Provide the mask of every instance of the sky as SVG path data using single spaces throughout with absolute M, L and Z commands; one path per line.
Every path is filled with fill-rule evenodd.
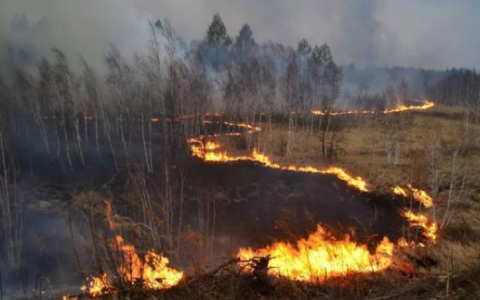
M 294 46 L 304 37 L 313 45 L 326 43 L 331 46 L 335 59 L 342 64 L 354 63 L 360 67 L 377 66 L 396 66 L 434 68 L 441 69 L 455 67 L 480 68 L 480 0 L 253 0 L 58 0 L 0 0 L 0 49 L 5 42 L 32 43 L 40 52 L 55 45 L 62 49 L 71 57 L 81 54 L 94 64 L 101 63 L 105 51 L 113 44 L 127 53 L 144 50 L 148 40 L 148 19 L 168 19 L 178 34 L 188 41 L 202 39 L 214 13 L 220 13 L 231 36 L 236 36 L 243 23 L 249 23 L 257 42 L 276 42 Z M 29 22 L 39 29 L 25 37 L 15 37 L 10 25 L 14 15 L 24 12 Z

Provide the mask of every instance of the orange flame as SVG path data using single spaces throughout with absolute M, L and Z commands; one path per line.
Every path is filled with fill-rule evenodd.
M 380 113 L 387 114 L 409 111 L 414 110 L 426 110 L 431 108 L 435 106 L 434 102 L 427 100 L 421 101 L 421 105 L 408 105 L 410 106 L 402 105 L 398 105 L 395 107 L 390 109 L 386 109 Z M 373 110 L 353 110 L 339 111 L 317 110 L 311 110 L 312 114 L 317 115 L 326 115 L 337 116 L 341 115 L 364 114 L 373 114 L 377 112 Z
M 322 169 L 311 166 L 298 166 L 292 165 L 284 166 L 271 162 L 270 158 L 264 154 L 257 152 L 255 148 L 251 155 L 232 156 L 225 151 L 220 151 L 220 144 L 210 141 L 205 143 L 197 138 L 190 139 L 190 144 L 192 156 L 199 158 L 207 162 L 219 162 L 226 163 L 224 162 L 247 161 L 256 162 L 270 168 L 295 172 L 308 173 L 330 174 L 347 183 L 348 185 L 353 187 L 360 191 L 365 192 L 369 191 L 366 181 L 361 178 L 350 175 L 343 169 L 338 167 L 329 167 Z
M 410 185 L 407 186 L 411 189 L 413 196 L 413 198 L 417 201 L 423 204 L 425 208 L 429 208 L 433 206 L 433 200 L 425 191 L 418 189 L 414 188 Z
M 115 247 L 122 255 L 120 263 L 117 269 L 118 274 L 123 282 L 132 284 L 141 283 L 144 288 L 155 290 L 168 288 L 177 284 L 183 277 L 183 272 L 169 267 L 169 259 L 160 254 L 158 254 L 152 250 L 148 251 L 142 258 L 137 254 L 134 246 L 130 244 L 126 244 L 120 235 L 115 235 Z M 94 297 L 100 295 L 109 294 L 114 288 L 109 282 L 106 272 L 98 277 L 92 276 L 91 280 L 87 279 L 88 285 L 81 287 L 82 291 Z M 106 218 L 111 230 L 115 230 L 117 226 L 114 215 L 113 207 L 110 201 L 104 201 L 106 206 L 105 211 Z
M 325 110 L 311 110 L 312 114 L 317 115 L 326 115 L 328 114 L 334 116 L 344 115 L 361 114 L 373 114 L 376 112 L 372 110 L 357 110 L 337 111 L 331 111 L 329 112 Z
M 381 271 L 389 267 L 392 263 L 392 256 L 394 248 L 394 244 L 385 237 L 377 247 L 374 253 L 370 253 L 366 245 L 359 244 L 351 240 L 351 236 L 347 235 L 341 240 L 334 239 L 322 226 L 318 225 L 316 232 L 309 235 L 307 239 L 301 239 L 294 245 L 283 242 L 279 242 L 261 249 L 254 250 L 250 248 L 241 248 L 238 253 L 238 257 L 243 260 L 249 260 L 255 257 L 270 255 L 272 258 L 269 263 L 269 268 L 268 272 L 273 275 L 278 275 L 295 280 L 311 282 L 315 282 L 322 281 L 328 277 L 333 277 L 344 276 L 353 273 L 365 273 Z
M 165 289 L 176 285 L 183 277 L 183 272 L 169 267 L 169 259 L 164 256 L 153 251 L 149 251 L 144 255 L 143 259 L 137 254 L 133 245 L 124 243 L 123 238 L 118 235 L 115 238 L 118 249 L 123 255 L 122 263 L 118 266 L 118 273 L 121 277 L 122 281 L 133 285 L 140 282 L 144 288 L 154 290 Z M 107 273 L 97 277 L 93 276 L 88 285 L 82 287 L 82 291 L 92 296 L 96 296 L 108 294 L 115 288 L 108 282 Z
M 438 228 L 436 223 L 432 221 L 429 220 L 427 216 L 420 214 L 415 213 L 410 210 L 406 210 L 402 212 L 402 216 L 406 218 L 412 226 L 419 227 L 423 229 L 423 235 L 427 238 L 432 242 L 435 243 L 437 238 L 437 234 Z
M 395 194 L 405 197 L 407 197 L 407 192 L 402 188 L 398 186 L 397 186 L 393 188 L 392 187 L 392 192 Z
M 150 289 L 162 289 L 170 287 L 178 283 L 183 276 L 183 272 L 168 267 L 169 259 L 153 251 L 149 251 L 146 253 L 142 262 L 133 245 L 125 244 L 122 237 L 117 235 L 116 238 L 117 245 L 122 252 L 124 257 L 124 263 L 119 268 L 119 272 L 123 277 L 124 280 L 133 284 L 141 280 L 145 288 Z
M 411 105 L 407 106 L 403 105 L 397 106 L 391 109 L 386 109 L 382 112 L 385 114 L 395 113 L 402 112 L 410 110 L 426 110 L 431 108 L 435 106 L 434 102 L 428 100 L 424 100 L 421 105 Z
M 109 292 L 112 288 L 112 287 L 108 282 L 107 278 L 107 274 L 103 274 L 102 276 L 98 277 L 92 276 L 91 280 L 88 284 L 88 286 L 85 285 L 81 287 L 81 290 L 86 293 L 94 297 L 109 293 Z
M 413 187 L 409 184 L 407 186 L 410 191 L 410 193 L 415 201 L 419 202 L 426 208 L 431 208 L 433 205 L 433 198 L 430 196 L 424 191 Z M 398 186 L 395 187 L 391 189 L 393 193 L 407 198 L 408 194 L 406 190 Z

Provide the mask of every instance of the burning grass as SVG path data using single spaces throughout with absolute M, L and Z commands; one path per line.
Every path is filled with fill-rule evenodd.
M 434 102 L 427 100 L 423 100 L 420 104 L 416 105 L 398 105 L 392 108 L 389 108 L 382 111 L 366 110 L 356 110 L 336 111 L 312 110 L 313 115 L 326 115 L 328 114 L 332 116 L 352 115 L 377 114 L 375 113 L 388 114 L 397 113 L 409 111 L 416 111 L 427 110 L 435 106 Z
M 210 292 L 218 287 L 225 288 L 224 284 L 228 283 L 234 299 L 239 295 L 244 299 L 255 298 L 260 294 L 267 297 L 273 293 L 275 299 L 278 295 L 278 285 L 271 285 L 272 280 L 298 288 L 303 292 L 295 298 L 311 298 L 310 289 L 314 290 L 317 298 L 321 295 L 319 291 L 328 287 L 334 281 L 338 290 L 342 289 L 339 283 L 349 281 L 342 297 L 349 294 L 350 298 L 344 299 L 356 299 L 371 294 L 364 290 L 354 296 L 348 292 L 354 282 L 361 285 L 372 279 L 363 275 L 380 274 L 394 274 L 411 273 L 415 263 L 424 264 L 420 259 L 405 259 L 410 251 L 416 254 L 417 247 L 425 247 L 425 243 L 407 242 L 404 238 L 394 243 L 384 236 L 374 249 L 356 241 L 351 235 L 347 234 L 342 238 L 336 238 L 319 224 L 316 231 L 294 243 L 280 242 L 261 248 L 241 248 L 237 255 L 240 260 L 235 260 L 236 267 L 227 269 L 228 273 L 220 276 L 185 276 L 182 272 L 169 267 L 167 258 L 152 251 L 141 259 L 132 245 L 125 244 L 120 236 L 116 237 L 117 248 L 122 249 L 127 264 L 120 267 L 119 272 L 123 282 L 127 284 L 127 290 L 135 290 L 140 287 L 140 293 L 148 292 L 158 298 L 183 299 L 186 293 L 192 295 L 202 294 L 204 286 L 196 286 L 202 281 L 211 286 Z M 274 163 L 271 158 L 255 149 L 249 155 L 234 155 L 226 151 L 224 146 L 216 139 L 221 136 L 216 134 L 211 136 L 203 136 L 190 139 L 190 143 L 192 155 L 208 163 L 253 162 L 265 167 L 290 172 L 331 174 L 359 192 L 366 193 L 372 191 L 372 187 L 363 179 L 337 167 L 328 167 L 320 168 L 308 165 L 304 166 Z M 410 209 L 404 209 L 401 214 L 413 228 L 419 228 L 427 243 L 436 244 L 438 225 L 426 212 L 416 212 Z M 397 186 L 391 188 L 392 195 L 413 199 L 425 209 L 433 208 L 434 200 L 425 192 L 409 184 L 405 187 Z M 105 274 L 93 279 L 84 291 L 91 296 L 120 293 L 119 287 L 114 288 Z M 424 110 L 432 107 L 433 103 L 425 102 L 419 106 L 398 107 L 384 112 L 385 114 L 410 110 Z M 224 123 L 225 126 L 234 126 L 243 130 L 248 134 L 260 132 L 260 128 L 245 124 Z M 207 295 L 212 299 L 223 299 L 227 296 L 222 291 L 222 295 Z M 426 293 L 427 289 L 415 287 L 411 291 Z M 227 136 L 239 136 L 235 131 Z M 379 299 L 393 299 L 393 295 L 388 297 Z M 257 290 L 259 285 L 266 291 Z M 358 283 L 355 278 L 363 278 Z M 329 293 L 326 297 L 330 298 L 333 293 Z M 296 282 L 304 282 L 300 286 Z
M 372 273 L 381 271 L 387 268 L 392 264 L 394 245 L 385 237 L 371 254 L 369 250 L 366 246 L 353 241 L 348 234 L 342 240 L 333 239 L 325 229 L 318 225 L 316 231 L 308 236 L 308 238 L 300 240 L 294 245 L 282 242 L 277 243 L 262 249 L 243 248 L 239 250 L 238 256 L 243 260 L 248 260 L 258 257 L 272 257 L 269 264 L 269 274 L 287 278 L 299 281 L 314 282 L 321 282 L 331 277 L 345 276 L 352 273 Z

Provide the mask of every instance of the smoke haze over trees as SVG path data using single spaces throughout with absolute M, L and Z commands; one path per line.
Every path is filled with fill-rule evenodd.
M 125 1 L 58 1 L 6 0 L 1 3 L 0 18 L 0 35 L 5 37 L 12 19 L 17 14 L 25 13 L 30 23 L 48 25 L 48 34 L 42 34 L 42 39 L 46 40 L 47 47 L 56 46 L 64 50 L 69 57 L 81 53 L 94 64 L 100 61 L 103 53 L 110 43 L 114 43 L 124 51 L 142 48 L 148 38 L 144 32 L 146 19 L 169 18 L 176 31 L 188 42 L 202 38 L 214 12 L 220 12 L 230 33 L 238 31 L 244 23 L 248 23 L 254 31 L 258 43 L 273 41 L 294 47 L 303 36 L 313 44 L 329 43 L 340 64 L 354 63 L 362 67 L 394 65 L 442 69 L 456 67 L 480 67 L 480 59 L 477 54 L 480 43 L 475 30 L 480 27 L 477 16 L 480 4 L 473 0 L 450 1 L 444 0 L 436 1 L 360 0 L 331 0 L 290 2 L 286 0 L 276 1 L 224 1 L 214 0 L 192 1 Z

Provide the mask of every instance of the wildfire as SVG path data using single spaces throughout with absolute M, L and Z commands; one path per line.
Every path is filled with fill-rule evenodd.
M 317 230 L 306 238 L 301 239 L 294 244 L 283 242 L 278 242 L 260 249 L 241 248 L 236 255 L 242 260 L 250 260 L 256 257 L 270 257 L 268 274 L 281 276 L 289 279 L 310 282 L 319 282 L 331 277 L 344 276 L 355 273 L 368 273 L 381 271 L 391 267 L 394 258 L 395 247 L 422 246 L 422 243 L 409 243 L 403 238 L 394 243 L 386 237 L 377 245 L 374 251 L 370 251 L 367 245 L 356 242 L 349 233 L 339 240 L 325 230 L 321 225 L 317 225 Z M 125 243 L 121 236 L 117 235 L 114 240 L 116 249 L 120 254 L 121 259 L 115 273 L 120 277 L 114 280 L 133 285 L 140 285 L 147 289 L 155 290 L 164 289 L 177 285 L 184 276 L 183 272 L 170 267 L 168 258 L 151 250 L 142 256 L 137 253 L 133 245 Z M 293 172 L 328 174 L 333 175 L 358 191 L 369 192 L 369 187 L 366 181 L 360 177 L 351 175 L 342 168 L 334 167 L 319 168 L 312 166 L 281 165 L 273 162 L 269 156 L 254 149 L 250 155 L 233 155 L 222 149 L 222 144 L 211 139 L 221 136 L 240 136 L 241 132 L 229 132 L 229 133 L 195 137 L 188 140 L 192 155 L 206 162 L 221 163 L 240 161 L 254 162 L 269 168 Z M 411 226 L 421 228 L 424 237 L 435 244 L 437 238 L 437 224 L 425 215 L 404 209 L 400 214 L 409 221 Z M 81 290 L 94 297 L 111 293 L 115 289 L 106 273 L 97 277 L 93 276 Z M 406 189 L 399 186 L 392 188 L 392 193 L 405 197 L 410 196 L 427 208 L 433 207 L 433 200 L 426 192 L 408 185 Z M 393 109 L 383 111 L 384 114 L 417 109 L 427 109 L 435 105 L 431 102 L 425 100 L 422 105 L 412 106 L 400 106 Z M 243 130 L 248 134 L 260 132 L 261 128 L 245 123 L 237 124 L 223 121 L 224 126 L 233 126 Z M 111 202 L 106 201 L 106 217 L 112 231 L 117 227 Z M 374 111 L 348 111 L 344 112 L 330 112 L 331 115 L 354 114 L 370 114 Z M 311 113 L 322 115 L 327 113 L 320 111 Z M 153 117 L 150 121 L 155 122 Z
M 433 206 L 433 199 L 424 191 L 419 189 L 413 188 L 410 184 L 408 187 L 410 188 L 413 194 L 413 198 L 417 201 L 421 203 L 422 203 L 425 208 L 429 208 Z
M 386 269 L 392 264 L 394 244 L 385 237 L 376 248 L 374 253 L 370 253 L 366 245 L 359 244 L 351 240 L 351 236 L 347 235 L 341 240 L 336 239 L 329 234 L 324 228 L 318 225 L 316 231 L 308 236 L 308 238 L 299 240 L 295 246 L 289 243 L 279 242 L 261 249 L 254 250 L 250 248 L 241 248 L 236 256 L 243 260 L 249 260 L 255 257 L 264 256 L 268 256 L 272 257 L 269 263 L 269 274 L 282 276 L 294 280 L 313 282 L 322 281 L 329 277 L 334 277 L 343 276 L 354 273 L 364 273 L 377 272 Z
M 120 258 L 117 268 L 117 273 L 121 282 L 133 285 L 141 284 L 146 289 L 156 290 L 169 288 L 177 284 L 183 277 L 183 272 L 169 267 L 169 259 L 161 254 L 159 254 L 152 250 L 148 251 L 142 258 L 138 255 L 133 245 L 125 243 L 123 239 L 120 235 L 116 235 L 115 240 L 114 249 L 120 253 Z M 100 276 L 92 276 L 90 280 L 87 279 L 88 284 L 82 287 L 82 291 L 94 297 L 107 294 L 115 289 L 108 279 L 108 275 L 105 273 Z M 113 231 L 117 226 L 114 217 L 113 207 L 109 201 L 105 201 L 106 208 L 105 212 L 107 221 Z
M 143 261 L 136 252 L 134 246 L 129 244 L 125 244 L 121 236 L 117 235 L 115 239 L 117 244 L 118 249 L 122 252 L 124 258 L 123 262 L 119 267 L 119 272 L 125 281 L 133 284 L 137 282 L 143 282 L 144 287 L 148 289 L 162 289 L 170 287 L 178 283 L 183 276 L 183 272 L 173 269 L 168 266 L 169 262 L 168 258 L 165 257 L 152 251 L 148 251 L 145 255 Z
M 405 197 L 407 197 L 407 192 L 402 188 L 398 186 L 397 186 L 393 188 L 392 187 L 392 192 L 395 194 Z
M 122 264 L 118 268 L 118 273 L 121 278 L 122 282 L 129 283 L 133 285 L 140 283 L 147 289 L 156 290 L 168 288 L 177 284 L 183 277 L 183 272 L 179 271 L 168 266 L 170 261 L 161 254 L 158 254 L 153 251 L 148 251 L 142 260 L 136 252 L 133 245 L 125 244 L 122 237 L 117 235 L 116 240 L 119 249 L 123 254 Z M 82 291 L 94 297 L 110 293 L 114 289 L 107 277 L 107 273 L 97 277 L 93 276 L 87 286 L 81 287 Z
M 398 106 L 391 109 L 387 109 L 382 112 L 385 114 L 402 112 L 410 110 L 426 110 L 431 108 L 435 106 L 434 102 L 428 100 L 424 100 L 421 105 L 411 105 L 407 106 L 403 105 Z
M 331 111 L 329 112 L 325 110 L 311 110 L 312 114 L 317 115 L 327 115 L 327 112 L 329 115 L 336 116 L 343 115 L 362 114 L 373 114 L 376 112 L 372 110 L 357 110 L 337 111 Z
M 333 175 L 355 189 L 364 192 L 370 191 L 367 182 L 360 177 L 351 175 L 343 169 L 338 167 L 333 167 L 319 168 L 311 166 L 282 165 L 271 161 L 270 157 L 254 149 L 250 155 L 233 155 L 222 149 L 220 142 L 210 141 L 206 141 L 207 137 L 203 136 L 199 138 L 193 138 L 189 140 L 192 155 L 207 162 L 219 163 L 223 163 L 239 161 L 248 161 L 258 163 L 269 168 L 293 172 L 328 174 Z M 437 236 L 437 224 L 434 222 L 430 222 L 427 216 L 420 213 L 416 214 L 409 209 L 401 214 L 412 226 L 423 228 L 423 235 L 431 242 L 435 243 Z M 425 191 L 415 188 L 407 184 L 407 190 L 399 186 L 392 188 L 393 193 L 401 196 L 406 197 L 410 194 L 414 200 L 420 202 L 425 208 L 429 208 L 433 206 L 433 200 Z M 246 128 L 250 131 L 260 131 L 260 128 L 251 126 L 247 124 L 237 124 L 225 122 L 224 125 L 242 127 Z M 209 138 L 214 138 L 220 135 L 213 135 Z M 400 247 L 403 243 L 400 241 L 398 243 Z
M 423 232 L 423 235 L 432 242 L 435 243 L 437 238 L 437 233 L 438 227 L 436 223 L 432 221 L 429 220 L 427 216 L 420 214 L 415 213 L 410 210 L 406 210 L 402 212 L 402 216 L 408 220 L 412 227 L 418 227 L 422 228 Z
M 109 293 L 109 292 L 113 287 L 108 283 L 107 274 L 103 274 L 102 276 L 98 277 L 92 276 L 91 280 L 88 284 L 88 286 L 85 285 L 81 287 L 81 290 L 86 293 L 94 297 Z
M 384 111 L 381 111 L 381 113 L 386 114 L 396 113 L 415 110 L 426 110 L 431 108 L 435 106 L 434 102 L 427 100 L 423 100 L 420 105 L 408 105 L 410 106 L 402 105 L 398 105 L 393 108 L 389 109 L 385 109 Z M 354 110 L 338 111 L 316 110 L 311 110 L 312 114 L 317 115 L 326 115 L 328 114 L 332 116 L 346 115 L 359 114 L 374 114 L 377 112 L 373 110 Z
M 431 208 L 433 205 L 433 198 L 430 196 L 424 191 L 413 187 L 409 184 L 407 186 L 414 200 L 421 203 L 425 208 Z M 392 189 L 393 193 L 407 198 L 408 194 L 406 190 L 398 186 L 397 186 L 393 188 Z
M 203 142 L 201 139 L 192 138 L 190 141 L 191 152 L 193 156 L 201 159 L 207 162 L 220 162 L 222 163 L 240 161 L 247 161 L 259 163 L 266 167 L 276 169 L 294 172 L 328 174 L 334 175 L 341 180 L 360 191 L 365 192 L 369 191 L 366 181 L 361 178 L 350 175 L 343 169 L 338 167 L 317 168 L 312 166 L 300 166 L 290 165 L 284 166 L 271 162 L 270 158 L 254 149 L 251 155 L 246 155 L 234 156 L 229 154 L 225 151 L 220 151 L 220 144 L 212 141 Z
M 119 275 L 122 282 L 128 283 L 134 285 L 141 284 L 145 289 L 156 290 L 165 289 L 176 285 L 183 277 L 183 272 L 169 267 L 169 259 L 164 256 L 153 251 L 148 251 L 142 258 L 137 254 L 133 245 L 124 243 L 123 238 L 118 235 L 115 238 L 117 250 L 121 252 L 123 257 L 117 269 Z M 110 293 L 114 288 L 109 282 L 107 274 L 103 274 L 98 277 L 93 276 L 87 285 L 82 287 L 82 291 L 92 296 L 98 296 Z
M 247 134 L 248 133 L 260 132 L 261 130 L 261 128 L 257 126 L 253 126 L 249 124 L 245 123 L 239 123 L 223 122 L 224 125 L 229 126 L 235 126 L 240 128 L 244 128 L 248 130 Z

